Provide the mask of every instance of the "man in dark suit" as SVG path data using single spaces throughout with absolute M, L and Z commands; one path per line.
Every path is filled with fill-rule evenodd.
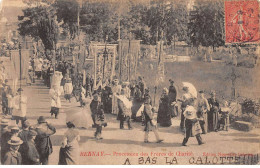
M 6 143 L 8 143 L 10 147 L 6 154 L 5 155 L 2 163 L 5 165 L 21 165 L 21 161 L 22 161 L 21 155 L 18 151 L 18 150 L 20 146 L 23 142 L 19 137 L 15 136 L 14 136 Z
M 35 140 L 37 133 L 36 131 L 30 130 L 28 134 L 28 140 L 21 145 L 20 151 L 22 158 L 22 164 L 25 165 L 38 165 L 40 164 L 40 160 L 39 154 L 36 148 L 34 140 Z
M 16 137 L 18 136 L 19 128 L 17 125 L 15 125 L 11 127 L 11 132 L 7 131 L 6 132 L 2 134 L 1 139 L 1 160 L 2 164 L 4 161 L 4 157 L 5 155 L 8 151 L 10 147 L 9 143 L 8 142 L 12 137 Z
M 28 137 L 30 124 L 28 120 L 26 120 L 25 122 L 24 120 L 23 129 L 22 131 L 18 133 L 18 137 L 21 138 L 21 139 L 24 143 L 28 141 L 27 140 Z
M 43 116 L 40 116 L 38 119 L 38 124 L 36 127 L 36 129 L 37 135 L 35 139 L 36 145 L 36 147 L 39 153 L 40 159 L 40 163 L 43 165 L 47 165 L 48 163 L 48 159 L 50 154 L 53 152 L 52 145 L 51 141 L 50 136 L 56 133 L 56 128 L 50 125 L 49 125 Z

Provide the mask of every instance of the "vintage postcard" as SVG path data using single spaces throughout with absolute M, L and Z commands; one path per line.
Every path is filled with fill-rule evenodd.
M 0 87 L 1 165 L 8 165 L 255 165 L 259 164 L 260 152 L 260 45 L 259 23 L 260 17 L 259 0 L 0 0 Z

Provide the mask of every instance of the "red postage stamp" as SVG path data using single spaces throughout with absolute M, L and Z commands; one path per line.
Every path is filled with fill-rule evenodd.
M 230 1 L 225 1 L 225 21 L 226 43 L 255 43 L 259 42 L 260 37 L 259 30 L 259 1 L 257 0 L 244 0 L 246 1 L 238 0 L 228 0 Z

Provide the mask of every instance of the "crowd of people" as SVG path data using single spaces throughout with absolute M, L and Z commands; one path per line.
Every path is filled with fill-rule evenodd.
M 94 88 L 93 83 L 93 79 L 89 73 L 85 76 L 81 73 L 75 72 L 75 68 L 69 63 L 61 61 L 54 65 L 44 59 L 32 59 L 29 72 L 32 72 L 29 79 L 32 84 L 36 79 L 40 79 L 50 88 L 51 108 L 50 112 L 57 120 L 61 106 L 61 96 L 63 95 L 66 100 L 70 102 L 73 97 L 78 101 L 80 105 L 85 110 L 89 109 L 84 106 L 89 106 L 90 114 L 91 118 L 87 118 L 88 122 L 92 119 L 92 127 L 96 129 L 94 136 L 97 140 L 103 139 L 102 134 L 102 129 L 110 124 L 106 120 L 106 114 L 112 114 L 119 122 L 119 129 L 124 129 L 124 123 L 127 122 L 127 129 L 134 129 L 132 122 L 140 123 L 144 128 L 144 142 L 149 143 L 148 136 L 150 131 L 154 132 L 157 144 L 163 142 L 158 133 L 158 126 L 165 127 L 170 127 L 172 124 L 172 118 L 181 116 L 180 129 L 186 134 L 181 145 L 186 146 L 189 137 L 195 136 L 199 145 L 204 143 L 200 134 L 205 134 L 212 131 L 224 130 L 228 131 L 230 109 L 226 100 L 221 107 L 221 104 L 216 98 L 216 92 L 211 92 L 211 97 L 207 99 L 203 90 L 198 91 L 199 95 L 192 93 L 191 88 L 187 86 L 182 86 L 183 93 L 177 91 L 173 80 L 169 80 L 170 83 L 169 88 L 163 88 L 159 103 L 158 111 L 155 105 L 155 100 L 153 100 L 149 89 L 144 82 L 144 77 L 139 76 L 138 80 L 129 82 L 121 82 L 115 76 L 112 81 L 107 80 L 105 83 Z M 55 127 L 48 123 L 44 116 L 39 116 L 37 125 L 31 125 L 26 117 L 27 105 L 27 98 L 23 92 L 22 88 L 15 90 L 8 85 L 8 80 L 4 79 L 4 68 L 1 67 L 1 103 L 2 107 L 1 134 L 1 164 L 48 164 L 49 155 L 53 152 L 50 136 L 56 133 Z M 58 164 L 78 164 L 79 143 L 80 137 L 75 121 L 67 121 L 67 130 L 64 135 L 60 150 Z M 13 120 L 15 124 L 10 124 Z

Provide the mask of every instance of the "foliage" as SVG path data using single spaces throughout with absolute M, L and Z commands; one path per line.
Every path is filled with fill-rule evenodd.
M 224 45 L 224 8 L 223 1 L 218 0 L 214 1 L 211 1 L 203 0 L 201 1 L 200 1 L 196 3 L 194 7 L 195 8 L 192 12 L 191 10 L 190 21 L 188 25 L 190 41 L 194 46 L 198 46 L 200 45 L 204 46 L 209 47 L 209 46 L 216 47 Z
M 58 39 L 59 33 L 59 26 L 56 19 L 55 9 L 51 6 L 45 6 L 42 5 L 34 7 L 23 9 L 23 16 L 19 16 L 18 18 L 20 22 L 18 26 L 19 26 L 18 30 L 21 36 L 30 36 L 38 41 L 40 38 L 45 47 L 45 50 L 50 49 L 48 50 L 52 50 L 54 49 Z
M 95 2 L 91 3 L 85 3 L 84 6 L 81 11 L 80 20 L 80 25 L 82 26 L 82 30 L 85 31 L 88 36 L 90 42 L 91 41 L 103 41 L 108 34 L 109 38 L 110 39 L 108 40 L 113 41 L 117 39 L 117 35 L 116 28 L 117 24 L 113 17 L 114 15 L 113 9 L 110 4 L 103 2 Z
M 252 113 L 258 115 L 259 115 L 260 111 L 260 102 L 257 102 L 257 100 L 250 99 L 246 99 L 241 103 L 242 107 L 242 113 Z
M 53 4 L 41 5 L 47 0 L 38 0 L 41 1 L 40 5 L 32 5 L 28 8 L 24 10 L 24 16 L 20 17 L 19 31 L 21 35 L 28 35 L 36 39 L 41 39 L 46 49 L 54 49 L 53 42 L 56 43 L 60 27 L 64 30 L 62 33 L 73 41 L 79 32 L 77 23 L 78 19 L 77 17 L 79 12 L 79 27 L 86 35 L 87 41 L 103 41 L 107 35 L 109 43 L 118 41 L 118 24 L 120 21 L 120 39 L 135 39 L 142 40 L 142 44 L 150 44 L 155 45 L 159 40 L 163 40 L 168 44 L 174 44 L 178 41 L 185 41 L 189 44 L 193 44 L 193 46 L 209 46 L 216 47 L 224 45 L 224 15 L 223 2 L 219 0 L 214 1 L 202 0 L 196 3 L 193 10 L 189 13 L 188 4 L 189 0 L 178 0 L 174 1 L 164 0 L 151 0 L 148 2 L 139 2 L 132 0 L 127 0 L 123 2 L 119 1 L 114 2 L 108 1 L 85 1 L 80 7 L 77 0 L 55 0 Z M 31 0 L 26 0 L 32 3 Z
M 57 20 L 62 23 L 61 26 L 65 31 L 63 33 L 66 37 L 66 35 L 70 36 L 67 38 L 74 39 L 76 36 L 78 31 L 77 24 L 77 17 L 79 9 L 79 5 L 77 1 L 75 0 L 56 0 L 53 6 L 56 10 Z
M 123 30 L 121 35 L 122 39 L 136 39 L 141 40 L 144 42 L 142 43 L 148 44 L 151 42 L 149 41 L 151 36 L 150 33 L 150 28 L 145 23 L 146 20 L 145 13 L 147 11 L 147 7 L 140 4 L 133 4 L 127 13 L 127 15 L 123 16 L 121 20 L 121 29 Z

